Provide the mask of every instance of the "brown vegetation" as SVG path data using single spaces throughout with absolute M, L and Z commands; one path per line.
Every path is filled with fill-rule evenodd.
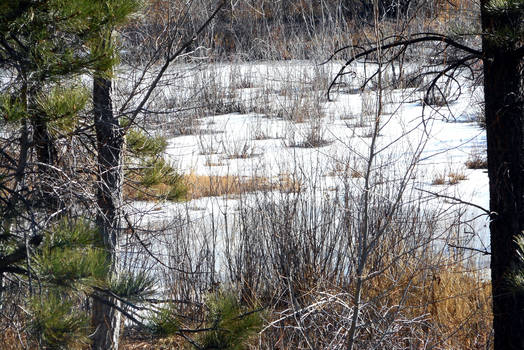
M 302 186 L 298 180 L 294 179 L 288 175 L 282 176 L 279 180 L 273 181 L 265 177 L 244 177 L 228 175 L 226 176 L 219 176 L 199 175 L 192 173 L 184 177 L 184 181 L 188 188 L 188 199 L 196 199 L 204 197 L 225 196 L 233 196 L 258 191 L 269 191 L 296 192 L 300 191 Z

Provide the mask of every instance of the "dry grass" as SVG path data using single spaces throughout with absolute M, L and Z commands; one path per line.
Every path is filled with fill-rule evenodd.
M 460 262 L 452 261 L 443 262 L 429 270 L 420 269 L 420 261 L 405 261 L 394 265 L 383 274 L 371 280 L 364 293 L 367 299 L 380 298 L 384 291 L 389 291 L 388 295 L 380 301 L 389 307 L 399 306 L 394 308 L 409 320 L 425 315 L 425 327 L 421 327 L 424 334 L 418 335 L 430 340 L 431 348 L 458 349 L 485 349 L 491 337 L 492 321 L 491 298 L 491 286 L 489 281 L 484 280 L 482 272 L 471 269 Z M 431 261 L 426 261 L 430 267 Z
M 444 174 L 438 174 L 434 176 L 432 183 L 432 185 L 444 185 L 446 183 L 446 179 Z
M 350 177 L 351 176 L 353 178 L 361 178 L 363 177 L 363 173 L 360 171 L 354 169 L 352 170 L 351 171 Z
M 467 176 L 464 173 L 460 172 L 451 172 L 448 174 L 449 180 L 448 184 L 453 185 L 457 184 L 461 181 L 467 180 Z
M 468 169 L 487 169 L 487 160 L 483 159 L 473 159 L 472 160 L 468 160 L 465 164 Z
M 37 349 L 34 347 L 26 347 L 24 334 L 20 340 L 17 334 L 12 328 L 7 328 L 2 331 L 0 335 L 0 350 L 12 350 L 33 349 Z M 21 343 L 21 339 L 25 343 L 23 344 Z
M 187 343 L 181 337 L 175 336 L 170 337 L 162 339 L 148 339 L 145 337 L 136 336 L 132 334 L 125 334 L 122 340 L 122 343 L 119 348 L 123 350 L 174 350 L 183 349 L 187 348 Z
M 377 108 L 377 97 L 375 93 L 367 91 L 366 91 L 362 94 L 361 103 L 361 112 L 362 116 L 372 116 L 376 114 Z
M 468 160 L 465 162 L 465 166 L 469 169 L 487 169 L 488 166 L 486 157 L 485 156 L 485 152 L 478 151 L 474 151 L 470 156 Z
M 336 161 L 331 167 L 328 172 L 326 172 L 325 176 L 330 176 L 334 177 L 337 176 L 343 178 L 349 177 L 355 179 L 361 178 L 364 176 L 363 171 L 358 169 L 358 164 L 355 164 L 355 161 Z
M 377 328 L 372 327 L 366 328 L 358 336 L 359 348 L 366 348 L 385 335 L 382 345 L 390 345 L 384 348 L 437 349 L 459 349 L 466 350 L 489 349 L 492 342 L 492 319 L 490 282 L 482 279 L 482 272 L 469 270 L 460 262 L 441 265 L 428 270 L 420 268 L 420 261 L 400 261 L 365 283 L 365 287 L 362 294 L 361 315 L 363 324 L 374 324 Z M 317 344 L 328 344 L 334 333 L 325 331 L 324 327 L 339 327 L 347 330 L 350 325 L 338 317 L 350 314 L 354 306 L 351 293 L 354 289 L 354 284 L 344 285 L 344 281 L 336 281 L 324 280 L 318 277 L 318 271 L 312 271 L 302 275 L 299 287 L 300 294 L 294 296 L 302 306 L 317 304 L 315 316 L 308 320 L 306 315 L 302 321 L 302 326 L 312 330 L 308 334 L 309 340 Z M 278 343 L 280 349 L 296 349 L 299 341 L 292 329 L 298 326 L 291 317 L 279 324 L 277 328 L 261 335 L 262 349 L 268 349 Z M 269 317 L 272 320 L 279 319 L 286 310 L 277 307 Z M 339 296 L 334 298 L 335 302 L 326 301 L 326 295 Z M 319 285 L 319 280 L 329 286 L 328 291 Z M 383 334 L 384 329 L 391 330 Z
M 290 176 L 282 176 L 277 180 L 273 181 L 265 177 L 245 177 L 226 175 L 228 176 L 220 176 L 198 175 L 194 173 L 184 176 L 184 181 L 188 189 L 188 193 L 187 198 L 190 200 L 205 197 L 210 197 L 228 195 L 239 195 L 251 192 L 262 191 L 300 192 L 302 184 L 298 181 Z
M 222 159 L 214 160 L 212 159 L 214 158 L 208 157 L 210 158 L 206 158 L 206 160 L 204 164 L 207 167 L 218 167 L 226 165 L 223 161 Z
M 254 157 L 258 155 L 256 152 L 254 145 L 247 141 L 243 142 L 239 142 L 235 143 L 235 142 L 224 144 L 224 151 L 226 159 L 246 159 Z
M 363 331 L 358 336 L 359 349 L 376 346 L 376 341 L 384 336 L 382 345 L 389 344 L 386 348 L 435 349 L 461 349 L 465 350 L 488 349 L 492 341 L 492 321 L 490 280 L 485 280 L 484 271 L 475 270 L 466 263 L 436 254 L 425 252 L 405 255 L 399 259 L 398 250 L 404 250 L 399 245 L 392 242 L 385 242 L 379 254 L 371 256 L 371 263 L 366 275 L 371 276 L 379 268 L 383 272 L 365 281 L 362 293 L 361 315 Z M 301 320 L 302 326 L 312 330 L 308 333 L 309 340 L 317 344 L 327 344 L 333 338 L 333 332 L 325 332 L 324 327 L 338 327 L 348 330 L 349 324 L 343 319 L 353 311 L 354 301 L 351 295 L 355 289 L 354 280 L 330 280 L 328 276 L 318 277 L 323 272 L 305 269 L 300 276 L 300 280 L 295 297 L 301 305 L 318 305 L 310 320 L 306 316 Z M 267 350 L 276 339 L 282 339 L 282 349 L 297 349 L 296 336 L 290 329 L 298 326 L 291 317 L 279 324 L 279 328 L 261 336 L 263 348 Z M 270 317 L 281 318 L 286 311 L 276 308 Z M 326 295 L 338 296 L 327 302 Z
M 395 323 L 386 341 L 396 343 L 397 348 L 403 344 L 409 348 L 459 349 L 468 350 L 489 349 L 492 339 L 492 329 L 491 294 L 490 283 L 484 279 L 483 273 L 460 261 L 432 254 L 423 253 L 399 259 L 395 252 L 391 251 L 393 242 L 386 242 L 382 250 L 388 255 L 378 260 L 372 259 L 385 269 L 382 273 L 368 280 L 363 291 L 362 317 L 378 324 L 391 322 Z M 314 269 L 305 269 L 298 290 L 301 295 L 295 295 L 302 305 L 312 304 L 319 301 L 321 296 L 343 294 L 354 289 L 351 280 L 332 280 L 321 272 Z M 129 332 L 123 337 L 121 348 L 125 350 L 168 349 L 180 349 L 184 347 L 184 340 L 178 337 L 163 339 L 136 336 Z M 312 329 L 323 329 L 329 325 L 321 321 L 338 322 L 337 317 L 348 313 L 353 306 L 351 297 L 339 300 L 345 303 L 320 303 L 314 315 L 323 314 L 327 316 L 326 320 L 314 318 L 310 321 L 317 323 Z M 261 335 L 260 341 L 261 349 L 269 349 L 274 344 L 275 337 L 283 339 L 278 349 L 297 349 L 296 342 L 286 342 L 293 333 L 294 322 L 293 318 L 289 318 L 272 331 Z M 0 350 L 22 349 L 16 333 L 9 328 L 0 335 Z M 309 333 L 310 340 L 318 341 L 320 350 L 326 339 L 315 338 L 330 335 L 329 331 L 325 334 Z M 374 329 L 370 328 L 369 340 L 365 334 L 359 336 L 363 342 L 376 340 L 375 336 L 380 335 L 381 329 L 377 329 L 378 333 L 373 335 Z M 267 314 L 268 320 L 281 318 L 283 310 L 276 308 Z M 415 319 L 419 321 L 403 324 L 406 321 Z M 421 269 L 421 265 L 426 266 L 432 268 Z M 369 309 L 367 301 L 374 306 Z M 306 316 L 302 321 L 309 322 Z M 328 285 L 329 289 L 323 288 Z
M 184 198 L 190 200 L 206 197 L 213 197 L 226 195 L 233 196 L 258 191 L 279 191 L 285 193 L 295 193 L 301 191 L 302 185 L 300 182 L 288 175 L 280 176 L 279 179 L 273 181 L 265 177 L 244 177 L 228 175 L 224 176 L 219 176 L 199 175 L 192 173 L 184 176 L 181 180 L 187 192 Z M 156 201 L 168 198 L 170 187 L 163 183 L 144 188 L 135 182 L 128 181 L 124 186 L 124 198 L 129 200 L 146 201 Z
M 459 183 L 461 181 L 467 180 L 467 176 L 462 172 L 458 171 L 450 171 L 447 175 L 444 173 L 439 173 L 435 175 L 431 184 L 434 185 L 455 185 Z
M 484 348 L 489 342 L 492 327 L 491 288 L 489 281 L 484 281 L 478 272 L 469 272 L 460 265 L 456 265 L 448 267 L 444 267 L 433 275 L 430 287 L 426 292 L 429 301 L 432 324 L 436 326 L 441 334 L 446 336 L 441 339 L 442 344 L 447 344 L 446 348 L 477 349 Z
M 128 200 L 141 201 L 155 201 L 167 199 L 170 200 L 178 201 L 183 199 L 184 195 L 182 194 L 181 198 L 176 198 L 177 196 L 172 191 L 173 187 L 167 184 L 163 183 L 156 184 L 151 186 L 147 187 L 142 186 L 139 182 L 128 179 L 124 184 L 123 189 L 123 195 L 124 199 Z M 179 188 L 184 191 L 182 187 Z

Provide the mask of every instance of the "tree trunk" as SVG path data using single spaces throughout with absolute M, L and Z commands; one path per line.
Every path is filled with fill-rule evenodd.
M 523 18 L 522 11 L 504 16 L 487 10 L 487 0 L 482 1 L 482 24 L 483 32 L 485 113 L 486 119 L 491 221 L 490 225 L 491 237 L 491 271 L 493 302 L 495 350 L 524 350 L 524 294 L 512 286 L 511 281 L 517 267 L 523 263 L 519 261 L 515 240 L 524 230 L 524 121 L 523 98 L 524 94 L 523 73 L 524 66 L 523 59 L 516 54 L 516 50 L 522 43 L 522 39 L 518 35 L 512 38 L 507 26 L 519 26 Z
M 49 213 L 55 212 L 59 206 L 59 199 L 54 190 L 54 186 L 53 182 L 60 176 L 52 167 L 57 165 L 58 154 L 53 136 L 49 133 L 47 123 L 44 117 L 37 112 L 32 115 L 33 137 L 36 156 L 39 163 L 38 165 L 41 197 L 40 206 L 41 204 L 43 210 Z M 35 100 L 34 96 L 31 100 Z M 35 101 L 32 105 L 36 105 Z
M 117 118 L 113 116 L 111 97 L 111 80 L 95 76 L 93 91 L 94 112 L 98 154 L 98 178 L 97 201 L 98 206 L 97 225 L 102 236 L 104 246 L 107 251 L 109 270 L 109 278 L 115 277 L 118 273 L 119 236 L 121 216 L 123 174 L 122 173 L 122 158 L 123 134 Z M 120 331 L 120 313 L 111 304 L 120 305 L 116 299 L 102 296 L 102 300 L 94 299 L 93 304 L 93 314 L 92 321 L 96 331 L 93 337 L 91 349 L 96 350 L 118 350 Z

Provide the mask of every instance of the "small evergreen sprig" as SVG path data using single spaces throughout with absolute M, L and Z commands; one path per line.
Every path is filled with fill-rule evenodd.
M 203 322 L 195 329 L 184 329 L 175 307 L 171 304 L 167 307 L 161 309 L 150 318 L 150 328 L 153 335 L 160 338 L 165 338 L 180 335 L 188 342 L 188 346 L 198 349 L 213 349 L 236 350 L 246 349 L 250 340 L 260 331 L 263 321 L 261 315 L 261 310 L 248 308 L 243 305 L 232 290 L 219 290 L 208 295 L 204 306 L 205 310 Z M 190 338 L 194 334 L 198 334 L 195 339 Z
M 88 222 L 82 219 L 75 220 L 65 219 L 47 234 L 41 246 L 33 258 L 35 268 L 40 280 L 51 288 L 56 288 L 60 287 L 89 293 L 93 286 L 102 284 L 107 274 L 106 252 L 100 246 L 98 231 L 90 226 Z
M 231 290 L 226 291 L 220 291 L 210 294 L 207 299 L 206 304 L 209 309 L 206 324 L 211 330 L 202 334 L 198 340 L 203 349 L 219 349 L 238 350 L 245 349 L 248 341 L 254 335 L 259 332 L 262 326 L 262 319 L 260 311 L 249 310 L 241 304 L 239 300 Z
M 32 315 L 29 325 L 30 334 L 33 334 L 41 348 L 46 349 L 61 349 L 65 350 L 70 349 L 84 349 L 89 342 L 89 336 L 91 329 L 88 314 L 79 308 L 80 303 L 79 299 L 75 300 L 65 295 L 53 291 L 37 297 L 33 298 L 30 304 Z

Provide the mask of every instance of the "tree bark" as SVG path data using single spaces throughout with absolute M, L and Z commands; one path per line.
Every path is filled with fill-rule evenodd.
M 488 170 L 490 191 L 491 233 L 491 274 L 493 301 L 494 345 L 495 350 L 524 350 L 524 294 L 512 286 L 511 280 L 518 266 L 523 264 L 519 260 L 515 239 L 524 232 L 524 111 L 523 106 L 524 86 L 523 82 L 524 62 L 517 50 L 522 44 L 522 38 L 506 36 L 508 26 L 520 26 L 524 19 L 521 11 L 513 14 L 516 18 L 487 11 L 488 0 L 482 0 L 482 16 L 484 63 L 484 85 L 487 138 Z
M 107 254 L 109 273 L 109 278 L 113 278 L 118 275 L 119 234 L 121 225 L 122 189 L 123 178 L 122 169 L 122 163 L 123 133 L 118 120 L 113 114 L 111 96 L 111 80 L 95 76 L 93 90 L 94 113 L 98 154 L 97 223 Z M 101 300 L 95 299 L 93 303 L 93 310 L 92 323 L 96 330 L 93 336 L 91 350 L 114 350 L 118 349 L 121 319 L 121 315 L 111 304 L 119 305 L 118 300 L 104 295 Z
M 37 112 L 32 115 L 33 137 L 37 160 L 39 162 L 38 167 L 40 184 L 41 198 L 40 204 L 44 210 L 50 213 L 56 211 L 59 206 L 59 199 L 56 193 L 54 193 L 53 183 L 59 176 L 52 167 L 57 165 L 58 154 L 53 136 L 49 133 L 47 123 L 44 117 Z M 37 105 L 35 101 L 33 105 Z

